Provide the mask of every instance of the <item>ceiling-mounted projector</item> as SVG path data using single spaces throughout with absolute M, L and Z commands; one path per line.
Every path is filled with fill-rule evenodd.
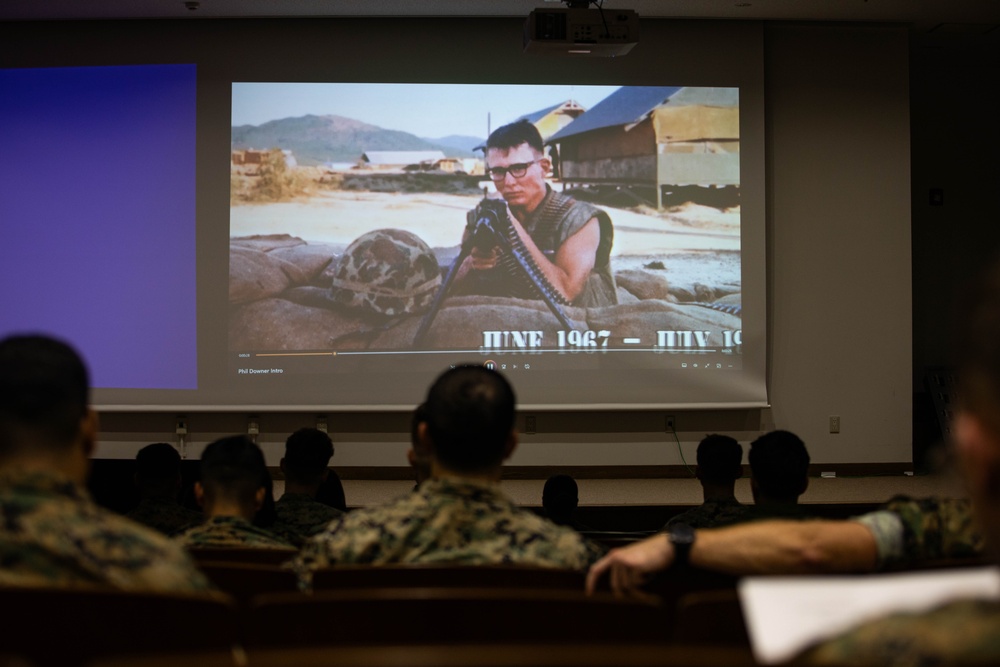
M 638 43 L 638 15 L 633 10 L 608 9 L 568 8 L 542 9 L 534 10 L 526 20 L 524 28 L 524 53 L 555 54 L 612 57 L 626 54 Z

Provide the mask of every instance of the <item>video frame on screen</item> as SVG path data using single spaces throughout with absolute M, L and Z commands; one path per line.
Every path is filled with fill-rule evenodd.
M 684 87 L 233 83 L 228 347 L 233 354 L 319 352 L 549 350 L 571 349 L 740 352 L 742 341 L 739 91 L 735 88 Z M 517 215 L 521 181 L 514 167 L 490 176 L 484 148 L 490 132 L 520 119 L 532 123 L 544 142 L 543 159 L 526 166 L 526 178 L 552 193 L 553 208 L 522 228 L 544 257 L 540 261 L 512 229 L 507 210 Z M 559 267 L 581 254 L 595 267 L 581 292 L 568 295 L 546 279 L 545 260 Z M 599 218 L 597 245 L 568 246 L 589 216 Z M 567 222 L 574 201 L 585 207 L 582 222 Z M 486 270 L 467 268 L 477 259 L 494 265 Z

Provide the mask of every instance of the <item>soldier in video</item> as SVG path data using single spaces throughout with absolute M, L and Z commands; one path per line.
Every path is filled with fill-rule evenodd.
M 486 146 L 486 172 L 507 205 L 509 221 L 533 262 L 551 287 L 557 301 L 581 307 L 599 307 L 617 304 L 616 288 L 610 262 L 614 228 L 607 213 L 591 205 L 553 191 L 545 180 L 552 161 L 545 154 L 541 136 L 533 124 L 523 120 L 498 128 L 489 136 Z M 509 273 L 518 269 L 507 266 L 500 245 L 479 242 L 459 268 L 455 278 L 458 293 L 539 299 L 525 280 L 512 279 Z M 469 213 L 464 240 L 477 229 L 478 209 Z

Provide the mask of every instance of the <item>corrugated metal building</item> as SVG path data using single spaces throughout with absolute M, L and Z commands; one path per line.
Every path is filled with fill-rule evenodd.
M 546 143 L 557 146 L 560 158 L 559 173 L 562 182 L 576 184 L 611 184 L 655 190 L 655 204 L 661 208 L 663 186 L 738 186 L 740 182 L 739 161 L 739 97 L 737 88 L 699 87 L 622 87 L 549 138 Z

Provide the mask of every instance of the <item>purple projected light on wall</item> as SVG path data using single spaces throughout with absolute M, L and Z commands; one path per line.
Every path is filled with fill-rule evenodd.
M 60 336 L 73 344 L 87 357 L 95 387 L 189 389 L 197 388 L 195 249 L 195 169 L 196 69 L 194 65 L 140 66 L 0 70 L 0 279 L 0 335 L 34 330 Z

